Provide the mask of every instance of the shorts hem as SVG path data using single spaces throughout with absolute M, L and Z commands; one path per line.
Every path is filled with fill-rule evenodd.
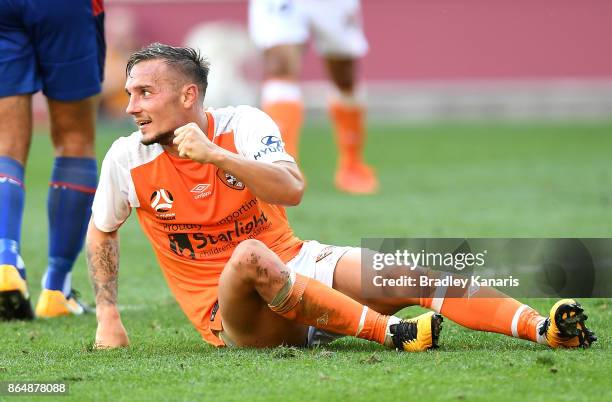
M 0 97 L 6 97 L 23 95 L 34 94 L 38 92 L 42 89 L 42 86 L 38 86 L 34 85 L 35 86 L 26 86 L 8 87 L 10 88 L 3 87 L 0 91 Z
M 43 90 L 43 94 L 47 97 L 54 100 L 65 101 L 75 101 L 82 100 L 89 97 L 99 94 L 101 91 L 101 85 L 96 85 L 84 89 L 80 89 L 75 91 L 59 91 L 59 92 Z

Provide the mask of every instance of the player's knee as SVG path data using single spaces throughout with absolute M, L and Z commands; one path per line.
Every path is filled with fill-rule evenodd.
M 264 74 L 266 78 L 292 78 L 297 79 L 299 73 L 300 55 L 293 49 L 285 47 L 271 48 L 265 52 L 264 61 Z
M 342 76 L 344 77 L 336 77 L 333 79 L 334 83 L 338 89 L 342 92 L 347 94 L 351 93 L 352 94 L 354 90 L 354 81 L 352 77 L 346 76 Z
M 53 139 L 55 152 L 56 156 L 73 157 L 95 157 L 95 152 L 94 137 L 92 133 L 86 133 L 75 131 L 68 131 L 60 134 L 56 134 Z
M 94 150 L 95 134 L 95 113 L 96 97 L 91 97 L 79 101 L 71 102 L 62 102 L 49 99 L 49 105 L 51 125 L 51 135 L 56 154 L 57 156 L 78 157 L 91 157 L 95 156 Z
M 327 60 L 328 71 L 331 79 L 339 90 L 344 93 L 353 93 L 355 85 L 355 63 L 353 59 L 341 57 L 328 57 Z
M 290 77 L 294 76 L 290 67 L 288 63 L 287 63 L 282 60 L 276 60 L 270 60 L 265 63 L 265 75 L 270 78 L 275 77 Z
M 247 239 L 238 244 L 233 253 L 228 263 L 229 268 L 237 271 L 240 275 L 248 277 L 254 277 L 258 266 L 267 253 L 268 249 L 265 244 L 258 240 L 252 239 Z
M 246 239 L 238 244 L 233 252 L 233 256 L 241 257 L 243 258 L 251 256 L 252 254 L 256 254 L 261 253 L 268 249 L 266 245 L 262 242 L 256 239 Z

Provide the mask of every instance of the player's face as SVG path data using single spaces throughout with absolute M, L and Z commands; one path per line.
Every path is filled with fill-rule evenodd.
M 180 100 L 181 94 L 178 73 L 168 66 L 161 60 L 151 60 L 138 63 L 131 70 L 126 82 L 125 88 L 130 100 L 125 111 L 132 116 L 142 135 L 142 143 L 146 145 L 157 143 L 164 145 L 171 145 L 174 130 L 184 124 L 182 116 L 183 111 Z

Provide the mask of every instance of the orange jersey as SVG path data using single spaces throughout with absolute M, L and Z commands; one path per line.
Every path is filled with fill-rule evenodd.
M 230 175 L 213 165 L 200 163 L 170 155 L 158 144 L 145 146 L 140 143 L 141 133 L 137 132 L 128 137 L 119 138 L 113 145 L 104 159 L 98 188 L 92 210 L 96 228 L 107 232 L 116 230 L 127 218 L 132 208 L 136 208 L 141 227 L 152 244 L 163 273 L 174 296 L 189 319 L 208 342 L 219 345 L 220 341 L 211 333 L 210 326 L 212 309 L 216 302 L 219 277 L 237 244 L 243 240 L 253 238 L 262 241 L 286 263 L 300 251 L 302 243 L 293 233 L 288 223 L 284 208 L 259 201 L 239 179 Z M 240 106 L 207 111 L 208 121 L 207 135 L 217 145 L 247 158 L 268 163 L 279 161 L 293 161 L 292 157 L 285 153 L 278 129 L 267 115 L 255 108 Z

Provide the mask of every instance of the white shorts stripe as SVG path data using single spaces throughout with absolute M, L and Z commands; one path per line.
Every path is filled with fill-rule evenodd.
M 438 313 L 440 313 L 444 302 L 444 298 L 434 298 L 432 299 L 431 308 Z
M 523 304 L 516 311 L 512 320 L 511 326 L 512 336 L 518 338 L 519 338 L 518 329 L 518 323 L 521 315 L 523 311 L 529 308 L 530 307 L 524 304 Z
M 440 313 L 445 299 L 445 295 L 447 291 L 447 286 L 441 286 L 436 288 L 433 299 L 432 298 L 431 308 L 438 313 Z M 448 275 L 444 274 L 441 278 L 441 280 L 442 278 Z
M 363 306 L 362 312 L 359 323 L 357 331 L 355 335 L 356 337 L 359 335 L 363 328 L 365 323 L 366 316 L 368 309 L 368 307 L 367 306 Z

